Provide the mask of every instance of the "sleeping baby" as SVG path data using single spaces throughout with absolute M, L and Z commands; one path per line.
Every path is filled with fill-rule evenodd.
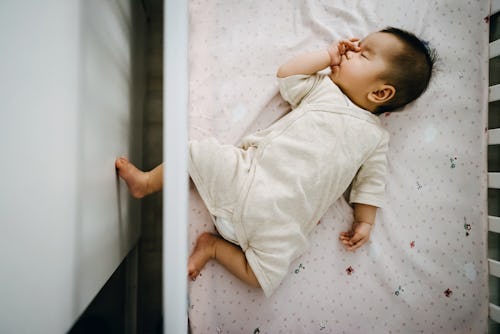
M 386 161 L 389 136 L 382 127 L 377 115 L 401 108 L 421 95 L 428 86 L 434 62 L 434 55 L 423 42 L 411 33 L 391 27 L 371 34 L 360 40 L 355 38 L 338 42 L 327 49 L 297 56 L 281 66 L 277 73 L 281 95 L 291 106 L 291 111 L 269 127 L 244 138 L 240 146 L 224 145 L 212 138 L 189 142 L 189 173 L 214 222 L 220 235 L 205 233 L 200 236 L 188 262 L 188 276 L 194 280 L 209 260 L 214 259 L 237 277 L 252 286 L 261 287 L 266 297 L 272 294 L 289 271 L 290 264 L 307 250 L 310 233 L 327 210 L 351 185 L 350 202 L 354 207 L 354 221 L 351 230 L 340 234 L 339 239 L 347 250 L 354 251 L 367 242 L 374 223 L 377 209 L 384 204 Z M 115 164 L 120 176 L 125 180 L 132 195 L 139 198 L 161 189 L 163 185 L 163 164 L 148 172 L 141 172 L 125 158 L 118 158 Z M 329 74 L 317 73 L 329 67 Z

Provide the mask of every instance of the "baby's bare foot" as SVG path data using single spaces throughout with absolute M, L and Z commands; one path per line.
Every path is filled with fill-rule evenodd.
M 188 277 L 194 281 L 209 260 L 215 257 L 215 245 L 218 239 L 218 237 L 205 231 L 198 239 L 195 248 L 188 261 Z
M 115 160 L 115 166 L 121 178 L 124 179 L 127 184 L 129 191 L 133 197 L 137 198 L 141 198 L 148 194 L 148 186 L 149 178 L 148 174 L 136 168 L 133 164 L 129 162 L 126 158 L 121 157 Z

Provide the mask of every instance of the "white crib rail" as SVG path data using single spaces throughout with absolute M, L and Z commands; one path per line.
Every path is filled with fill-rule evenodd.
M 496 128 L 498 129 L 490 129 L 488 132 L 488 144 L 491 145 L 496 145 L 500 144 L 500 128 Z
M 500 322 L 500 307 L 494 304 L 492 304 L 490 303 L 489 311 L 491 319 L 497 322 Z
M 187 162 L 187 148 L 188 128 L 187 124 L 188 106 L 188 13 L 187 0 L 167 0 L 164 4 L 164 83 L 163 90 L 164 102 L 163 106 L 164 121 L 163 125 L 164 131 L 164 157 L 165 167 L 164 172 L 165 184 L 163 202 L 163 290 L 164 333 L 187 333 L 187 217 L 188 185 Z
M 489 216 L 488 218 L 489 226 L 489 231 L 497 233 L 500 233 L 500 217 L 493 216 Z
M 489 89 L 489 102 L 492 102 L 500 100 L 500 84 L 496 84 L 498 85 L 490 86 Z
M 488 173 L 488 187 L 491 188 L 496 189 L 500 189 L 500 173 Z
M 496 40 L 496 41 L 490 43 L 489 48 L 489 52 L 490 58 L 493 58 L 500 55 L 500 40 Z
M 488 129 L 488 145 L 500 145 L 500 128 Z M 500 189 L 500 173 L 496 172 L 488 172 L 488 188 Z M 488 259 L 489 275 L 500 278 L 500 262 L 492 259 Z M 492 216 L 488 216 L 489 232 L 500 233 L 500 217 Z M 490 319 L 500 324 L 500 308 L 497 304 L 490 303 L 489 308 L 489 315 Z M 500 84 L 489 86 L 489 102 L 495 102 L 500 100 Z M 497 40 L 490 43 L 489 48 L 489 54 L 490 60 L 496 57 L 500 56 L 500 40 Z M 490 17 L 496 13 L 500 12 L 500 0 L 492 0 L 491 4 Z M 494 112 L 491 109 L 490 112 Z

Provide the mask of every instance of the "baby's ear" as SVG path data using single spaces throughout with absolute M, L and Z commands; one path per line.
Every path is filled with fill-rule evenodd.
M 390 85 L 384 84 L 377 89 L 369 93 L 368 98 L 371 102 L 378 104 L 385 104 L 395 96 L 396 90 L 394 86 Z

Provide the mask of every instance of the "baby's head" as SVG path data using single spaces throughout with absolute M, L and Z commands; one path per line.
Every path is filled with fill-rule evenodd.
M 424 92 L 428 85 L 435 60 L 435 54 L 418 38 L 414 34 L 395 28 L 390 27 L 378 32 L 372 33 L 359 42 L 360 52 L 348 51 L 342 58 L 340 65 L 332 68 L 331 78 L 352 101 L 359 106 L 374 113 L 388 112 L 404 106 L 417 98 Z

